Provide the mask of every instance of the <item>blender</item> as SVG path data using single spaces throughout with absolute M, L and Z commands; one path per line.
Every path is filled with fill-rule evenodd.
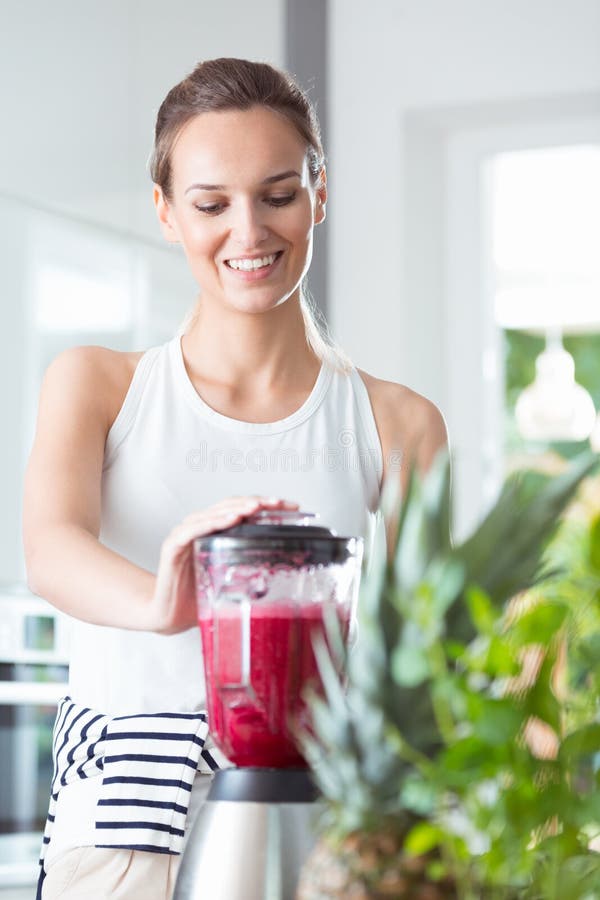
M 358 591 L 363 545 L 360 537 L 342 537 L 315 522 L 315 514 L 288 510 L 261 510 L 233 527 L 194 540 L 194 557 L 199 623 L 202 640 L 210 737 L 232 766 L 216 771 L 206 800 L 193 827 L 181 861 L 174 896 L 176 900 L 284 900 L 293 900 L 301 867 L 315 841 L 314 822 L 318 806 L 318 794 L 296 741 L 296 732 L 309 724 L 309 713 L 305 700 L 306 689 L 321 690 L 313 642 L 318 635 L 327 642 L 327 617 L 336 617 L 342 639 L 348 642 Z

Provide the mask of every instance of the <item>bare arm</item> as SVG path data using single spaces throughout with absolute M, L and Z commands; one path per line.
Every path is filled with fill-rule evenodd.
M 402 385 L 380 380 L 361 371 L 361 376 L 365 382 L 371 402 L 382 447 L 384 462 L 382 484 L 395 473 L 389 462 L 400 457 L 399 481 L 400 497 L 405 493 L 411 468 L 423 475 L 428 471 L 438 451 L 449 446 L 447 429 L 443 416 L 435 404 L 421 395 Z M 395 545 L 395 528 L 387 528 L 388 550 Z
M 442 448 L 449 449 L 448 433 L 445 421 L 440 411 L 431 401 L 421 398 L 419 409 L 415 414 L 415 421 L 413 427 L 409 429 L 406 446 L 405 458 L 403 462 L 403 486 L 407 477 L 411 462 L 413 462 L 416 470 L 422 475 L 426 474 L 433 462 L 437 454 Z
M 109 395 L 111 381 L 106 350 L 93 347 L 79 347 L 64 352 L 53 361 L 45 374 L 40 395 L 36 434 L 25 477 L 24 494 L 23 535 L 28 582 L 32 590 L 66 613 L 89 622 L 128 628 L 148 628 L 150 602 L 154 589 L 155 577 L 104 546 L 98 540 L 100 525 L 101 480 L 105 441 L 111 418 Z
M 53 361 L 45 376 L 41 390 L 36 434 L 25 477 L 23 534 L 28 583 L 31 590 L 71 616 L 94 624 L 172 634 L 192 627 L 196 622 L 195 593 L 191 551 L 193 538 L 233 525 L 259 508 L 298 507 L 294 502 L 256 496 L 227 498 L 207 509 L 191 513 L 164 538 L 156 575 L 134 564 L 100 543 L 101 484 L 105 439 L 123 395 L 122 377 L 115 382 L 114 358 L 103 348 L 83 347 L 67 350 Z
M 435 404 L 423 396 L 403 385 L 378 379 L 359 369 L 369 395 L 383 452 L 383 482 L 391 471 L 390 460 L 401 457 L 400 480 L 403 491 L 406 487 L 411 465 L 422 475 L 427 472 L 439 450 L 449 446 L 447 428 L 442 414 Z

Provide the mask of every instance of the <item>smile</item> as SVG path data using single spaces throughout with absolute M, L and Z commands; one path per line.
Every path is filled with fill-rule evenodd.
M 284 251 L 280 251 L 263 257 L 251 259 L 247 258 L 239 259 L 231 259 L 226 261 L 226 265 L 231 268 L 238 270 L 250 271 L 271 265 L 281 254 Z
M 236 277 L 246 281 L 251 281 L 265 278 L 269 276 L 278 265 L 279 261 L 284 251 L 279 251 L 275 253 L 253 259 L 232 259 L 224 261 L 226 268 Z

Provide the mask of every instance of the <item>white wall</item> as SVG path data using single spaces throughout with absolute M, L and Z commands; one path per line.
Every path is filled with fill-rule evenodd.
M 155 116 L 166 91 L 204 58 L 240 56 L 283 64 L 284 41 L 284 0 L 219 0 L 218 4 L 190 0 L 58 0 L 28 0 L 3 4 L 0 38 L 0 83 L 4 137 L 0 145 L 0 192 L 30 199 L 33 203 L 160 241 L 151 199 L 151 183 L 145 167 L 151 149 Z
M 600 124 L 600 2 L 596 0 L 526 0 L 452 0 L 412 0 L 370 3 L 368 17 L 357 0 L 332 0 L 332 24 L 328 222 L 330 231 L 329 306 L 333 333 L 359 365 L 378 376 L 405 383 L 437 402 L 447 418 L 454 458 L 458 535 L 468 530 L 494 495 L 502 474 L 501 448 L 502 376 L 497 338 L 487 305 L 482 203 L 481 165 L 486 155 L 512 147 L 538 146 L 594 133 L 593 122 Z
M 196 288 L 180 249 L 166 244 L 159 232 L 146 165 L 151 150 L 155 115 L 166 92 L 202 59 L 233 55 L 283 64 L 285 0 L 219 0 L 218 4 L 189 0 L 54 0 L 26 0 L 2 4 L 0 31 L 0 97 L 2 112 L 2 139 L 0 143 L 0 405 L 2 412 L 2 439 L 0 446 L 0 583 L 24 578 L 21 535 L 22 474 L 29 449 L 41 375 L 51 358 L 67 345 L 99 343 L 121 349 L 141 349 L 169 338 L 196 296 Z M 132 302 L 134 313 L 121 329 L 48 331 L 35 326 L 36 284 L 42 267 L 55 267 L 74 279 L 86 279 L 97 287 L 119 285 Z M 80 303 L 93 303 L 86 294 Z
M 331 0 L 330 119 L 328 226 L 330 230 L 330 316 L 335 335 L 360 365 L 379 376 L 404 381 L 419 390 L 426 388 L 442 403 L 444 375 L 431 379 L 430 367 L 439 368 L 439 357 L 428 354 L 428 334 L 407 329 L 407 314 L 415 299 L 404 292 L 407 247 L 413 255 L 430 254 L 428 236 L 436 225 L 424 215 L 420 222 L 407 221 L 403 215 L 408 185 L 404 157 L 407 119 L 426 112 L 432 113 L 431 128 L 453 127 L 455 116 L 490 121 L 496 115 L 505 121 L 518 101 L 560 98 L 600 91 L 600 1 L 592 0 L 451 0 L 374 0 L 367 6 L 359 0 Z M 423 276 L 439 283 L 440 253 L 422 260 Z M 444 183 L 430 186 L 436 198 L 444 189 Z M 422 231 L 417 245 L 411 242 L 412 229 Z M 446 108 L 449 114 L 446 126 L 442 115 Z

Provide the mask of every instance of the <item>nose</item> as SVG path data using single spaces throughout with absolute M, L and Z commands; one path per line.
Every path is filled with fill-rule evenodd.
M 234 214 L 232 228 L 232 236 L 236 244 L 243 250 L 251 250 L 256 247 L 269 236 L 269 230 L 264 221 L 265 211 L 249 199 L 239 201 Z

